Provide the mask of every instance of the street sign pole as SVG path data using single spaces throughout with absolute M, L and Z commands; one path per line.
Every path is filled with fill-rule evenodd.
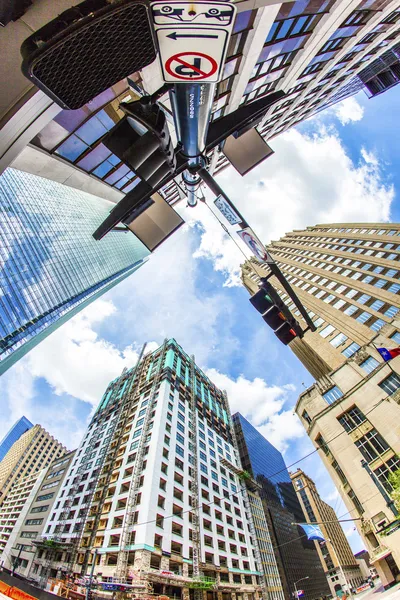
M 170 97 L 178 139 L 181 145 L 181 154 L 187 160 L 188 168 L 182 176 L 188 195 L 189 207 L 197 204 L 196 192 L 200 184 L 200 179 L 194 168 L 205 164 L 202 156 L 206 149 L 206 141 L 211 115 L 216 83 L 221 79 L 229 42 L 237 9 L 230 3 L 204 1 L 194 2 L 164 2 L 151 3 L 154 28 L 158 44 L 161 69 L 165 83 L 174 83 L 174 89 L 170 91 Z
M 200 177 L 191 169 L 202 164 L 202 155 L 205 149 L 206 138 L 211 115 L 212 106 L 215 90 L 215 84 L 197 83 L 175 84 L 174 88 L 170 93 L 171 104 L 173 108 L 174 119 L 178 138 L 182 146 L 181 152 L 188 161 L 188 170 L 184 172 L 183 178 L 188 194 L 188 206 L 195 206 L 197 202 L 195 192 L 200 183 Z

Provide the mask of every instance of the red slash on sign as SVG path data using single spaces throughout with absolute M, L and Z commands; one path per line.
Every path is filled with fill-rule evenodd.
M 213 75 L 218 70 L 218 64 L 212 57 L 202 53 L 196 52 L 181 52 L 170 57 L 165 64 L 165 68 L 169 75 L 185 81 L 195 81 L 205 79 Z

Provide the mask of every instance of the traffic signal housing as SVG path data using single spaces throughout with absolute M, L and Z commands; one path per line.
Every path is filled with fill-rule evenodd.
M 171 139 L 165 114 L 157 104 L 146 104 L 146 99 L 128 103 L 121 103 L 120 108 L 127 115 L 118 122 L 103 140 L 103 144 L 110 150 L 122 161 L 130 167 L 138 177 L 149 184 L 152 188 L 156 188 L 168 175 L 174 175 L 176 168 L 176 159 L 172 139 Z
M 255 307 L 257 311 L 261 313 L 264 320 L 271 328 L 277 337 L 284 345 L 288 345 L 291 341 L 297 337 L 303 337 L 303 332 L 300 325 L 293 316 L 290 311 L 277 292 L 269 282 L 264 281 L 259 291 L 250 298 L 251 304 Z

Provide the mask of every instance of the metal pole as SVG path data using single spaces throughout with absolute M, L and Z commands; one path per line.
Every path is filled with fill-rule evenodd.
M 20 548 L 19 547 L 19 552 L 17 556 L 17 557 L 14 558 L 13 563 L 11 575 L 14 576 L 15 571 L 18 567 L 19 566 L 19 562 L 20 556 L 24 546 L 22 544 Z
M 92 584 L 92 579 L 93 577 L 97 554 L 97 547 L 94 551 L 89 580 L 86 590 L 86 593 L 85 600 L 89 600 L 90 593 Z
M 298 582 L 294 582 L 295 592 L 295 598 L 298 598 L 296 583 Z
M 276 277 L 297 307 L 311 331 L 316 331 L 316 328 L 312 320 L 309 316 L 307 311 L 298 297 L 294 290 L 285 277 L 275 262 L 268 262 L 268 266 L 270 269 L 272 274 L 276 276 Z M 239 225 L 242 229 L 249 226 L 247 222 L 219 185 L 208 171 L 203 166 L 197 170 L 198 175 L 216 196 L 221 195 L 238 215 L 241 220 Z
M 248 223 L 240 213 L 239 211 L 213 177 L 207 170 L 206 168 L 202 167 L 196 171 L 200 177 L 213 193 L 217 196 L 221 195 L 236 213 L 237 213 L 241 220 L 241 223 L 238 225 L 242 228 L 248 227 Z
M 305 577 L 300 579 L 294 582 L 295 592 L 296 598 L 298 598 L 297 582 L 298 584 L 299 582 L 304 580 L 309 579 L 309 576 L 307 576 Z
M 316 331 L 316 328 L 312 320 L 309 316 L 307 311 L 300 300 L 292 287 L 286 279 L 276 263 L 268 263 L 269 268 L 281 284 L 282 286 L 291 298 L 300 312 L 302 316 L 306 322 L 308 326 L 311 331 Z
M 183 178 L 188 194 L 188 205 L 192 207 L 196 206 L 197 202 L 195 191 L 199 187 L 200 179 L 192 169 L 205 163 L 202 155 L 205 150 L 206 139 L 211 116 L 212 105 L 216 84 L 198 83 L 175 83 L 174 89 L 170 91 L 170 97 L 177 135 L 182 147 L 181 152 L 188 161 L 188 170 L 183 173 Z
M 328 523 L 347 522 L 351 522 L 359 520 L 363 520 L 361 517 L 360 518 L 344 519 L 338 519 L 330 521 L 325 521 L 319 522 L 313 521 L 309 523 L 298 523 L 292 522 L 291 525 L 299 525 L 301 526 L 305 524 L 318 525 L 323 525 Z

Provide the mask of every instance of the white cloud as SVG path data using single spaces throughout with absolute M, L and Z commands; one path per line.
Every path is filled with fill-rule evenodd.
M 304 430 L 299 420 L 291 410 L 284 410 L 285 405 L 289 399 L 290 393 L 295 391 L 295 386 L 291 384 L 280 386 L 273 385 L 269 386 L 266 381 L 261 378 L 250 380 L 241 375 L 237 379 L 233 379 L 227 375 L 219 372 L 215 369 L 205 370 L 209 378 L 221 389 L 226 389 L 232 414 L 239 412 L 247 419 L 276 447 L 283 452 L 287 449 L 289 440 L 304 437 Z
M 99 337 L 94 328 L 106 319 L 115 314 L 116 308 L 110 301 L 99 299 L 53 333 L 37 347 L 29 353 L 24 361 L 25 368 L 33 377 L 46 379 L 56 395 L 68 394 L 96 406 L 104 392 L 109 382 L 119 374 L 125 366 L 131 367 L 137 362 L 138 352 L 132 345 L 120 350 L 113 344 Z
M 331 492 L 326 495 L 324 499 L 328 504 L 336 503 L 339 497 L 339 493 L 338 489 L 335 488 L 331 490 Z
M 197 362 L 205 365 L 211 353 L 222 361 L 224 353 L 231 353 L 238 344 L 238 340 L 231 335 L 229 324 L 225 324 L 223 332 L 219 327 L 219 321 L 222 316 L 228 321 L 233 308 L 232 302 L 216 288 L 207 281 L 201 281 L 198 262 L 193 260 L 193 253 L 196 249 L 197 235 L 193 228 L 185 226 L 167 241 L 151 258 L 146 265 L 137 271 L 130 279 L 123 282 L 107 295 L 119 310 L 123 310 L 125 330 L 131 339 L 141 340 L 152 339 L 162 344 L 163 339 L 173 337 L 190 353 L 195 354 Z
M 353 96 L 345 99 L 336 105 L 332 109 L 336 117 L 337 117 L 343 126 L 349 123 L 360 121 L 363 117 L 364 113 L 364 109 Z
M 355 534 L 357 534 L 357 530 L 355 526 L 356 525 L 350 525 L 344 529 L 344 532 L 347 538 L 349 538 L 353 536 Z
M 278 239 L 287 232 L 319 223 L 342 222 L 377 222 L 390 220 L 390 207 L 395 195 L 393 186 L 385 183 L 378 158 L 372 153 L 363 148 L 358 165 L 353 163 L 335 131 L 320 126 L 318 133 L 305 134 L 292 130 L 273 140 L 272 145 L 276 153 L 243 179 L 230 167 L 217 180 L 248 221 L 262 241 L 266 243 Z M 229 286 L 238 282 L 239 265 L 243 257 L 216 222 L 212 224 L 210 216 L 204 216 L 205 207 L 193 208 L 193 217 L 206 223 L 206 230 L 203 234 L 197 256 L 205 256 L 212 260 L 215 268 L 226 272 Z M 237 235 L 231 227 L 232 235 Z

